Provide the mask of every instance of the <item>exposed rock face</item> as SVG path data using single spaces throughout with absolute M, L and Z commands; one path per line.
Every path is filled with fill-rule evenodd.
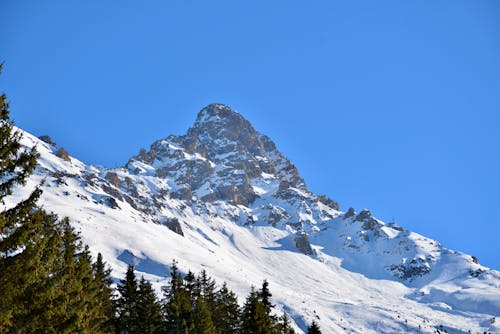
M 39 139 L 48 144 L 54 147 L 58 146 L 57 145 L 49 135 L 42 135 L 38 137 Z
M 269 138 L 258 133 L 247 120 L 227 106 L 220 104 L 212 104 L 200 111 L 193 127 L 183 136 L 171 136 L 153 143 L 149 151 L 142 151 L 128 162 L 128 169 L 137 172 L 134 161 L 142 162 L 156 167 L 156 176 L 172 178 L 181 186 L 172 194 L 175 198 L 190 200 L 194 197 L 209 202 L 219 200 L 249 206 L 258 196 L 251 184 L 252 180 L 266 174 L 273 175 L 279 179 L 283 188 L 295 188 L 310 193 L 294 165 L 277 150 L 276 146 Z M 336 203 L 325 198 L 324 202 L 328 205 L 334 207 Z
M 374 230 L 377 226 L 381 225 L 380 224 L 372 215 L 368 210 L 364 209 L 358 214 L 354 220 L 354 221 L 358 221 L 363 222 L 362 228 L 365 230 Z
M 165 221 L 164 224 L 165 225 L 172 231 L 182 236 L 184 236 L 181 225 L 177 218 L 173 218 Z
M 71 159 L 69 153 L 62 147 L 58 149 L 55 154 L 56 156 L 66 161 L 71 162 Z
M 298 250 L 307 255 L 313 255 L 314 253 L 306 233 L 299 233 L 295 238 L 295 244 Z
M 309 190 L 293 164 L 280 153 L 273 142 L 267 137 L 257 132 L 247 120 L 227 106 L 220 104 L 211 104 L 200 111 L 193 126 L 182 136 L 171 136 L 153 143 L 148 151 L 143 149 L 127 163 L 126 169 L 137 176 L 145 175 L 158 177 L 168 181 L 169 187 L 164 189 L 170 198 L 183 200 L 191 204 L 224 202 L 228 204 L 253 210 L 257 216 L 241 212 L 237 216 L 240 223 L 246 225 L 262 223 L 289 227 L 293 233 L 305 233 L 297 238 L 297 247 L 306 254 L 312 254 L 312 249 L 306 235 L 314 230 L 311 223 L 316 219 L 323 220 L 331 219 L 338 214 L 338 204 L 325 196 L 316 196 Z M 105 178 L 111 184 L 124 190 L 124 182 L 109 172 Z M 127 190 L 127 194 L 132 197 L 140 208 L 147 207 L 148 200 L 142 201 L 135 200 L 136 196 Z M 152 213 L 161 211 L 161 207 L 157 207 Z
M 414 258 L 408 263 L 397 265 L 392 265 L 389 269 L 393 274 L 395 276 L 402 280 L 406 280 L 411 281 L 430 272 L 430 268 L 429 262 L 431 262 L 431 259 Z
M 350 207 L 346 213 L 344 214 L 343 218 L 346 219 L 347 219 L 356 215 L 355 209 L 351 207 Z

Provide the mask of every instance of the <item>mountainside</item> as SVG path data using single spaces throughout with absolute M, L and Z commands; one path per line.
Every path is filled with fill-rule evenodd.
M 24 132 L 24 146 L 37 146 L 41 155 L 35 175 L 30 181 L 29 190 L 45 179 L 40 205 L 62 216 L 68 216 L 94 254 L 100 251 L 112 268 L 114 277 L 122 277 L 128 263 L 135 263 L 137 269 L 158 288 L 166 282 L 171 259 L 178 259 L 180 270 L 205 270 L 219 282 L 227 281 L 242 301 L 250 285 L 259 285 L 263 279 L 268 279 L 277 308 L 290 314 L 301 331 L 315 318 L 325 333 L 431 333 L 442 326 L 450 333 L 484 332 L 500 332 L 500 294 L 500 273 L 482 266 L 471 256 L 445 248 L 440 243 L 393 224 L 386 224 L 372 216 L 368 210 L 355 211 L 351 208 L 343 212 L 333 200 L 311 192 L 293 164 L 281 153 L 269 138 L 257 132 L 248 121 L 227 106 L 212 103 L 199 113 L 193 127 L 183 136 L 171 136 L 153 143 L 149 150 L 142 150 L 122 168 L 107 168 L 84 164 L 51 144 Z M 13 200 L 24 197 L 28 189 L 19 189 Z

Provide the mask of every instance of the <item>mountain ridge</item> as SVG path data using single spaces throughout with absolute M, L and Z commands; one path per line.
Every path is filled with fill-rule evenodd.
M 257 285 L 259 279 L 267 278 L 279 287 L 275 293 L 279 307 L 290 312 L 298 327 L 321 314 L 323 328 L 336 332 L 347 326 L 340 321 L 350 314 L 353 319 L 349 324 L 354 332 L 395 332 L 403 330 L 409 332 L 425 325 L 424 319 L 441 322 L 449 328 L 498 330 L 495 324 L 487 322 L 500 313 L 500 273 L 477 264 L 471 256 L 445 248 L 437 242 L 392 224 L 386 224 L 372 216 L 368 210 L 341 212 L 334 201 L 311 192 L 293 164 L 281 154 L 269 138 L 257 132 L 247 120 L 226 105 L 212 104 L 200 110 L 193 127 L 183 136 L 169 136 L 153 143 L 149 151 L 142 150 L 122 168 L 109 168 L 87 165 L 72 157 L 62 159 L 56 156 L 56 148 L 25 133 L 24 145 L 40 147 L 41 159 L 31 185 L 42 179 L 46 179 L 42 204 L 62 216 L 69 216 L 93 251 L 101 251 L 119 277 L 127 262 L 135 261 L 146 276 L 159 284 L 163 281 L 162 272 L 174 256 L 166 258 L 167 250 L 181 260 L 181 267 L 208 267 L 217 278 L 223 277 L 237 286 L 236 291 L 246 291 L 248 283 Z M 401 319 L 402 314 L 422 321 L 413 323 L 411 331 Z M 311 291 L 304 294 L 294 291 L 293 285 L 300 285 Z M 392 303 L 402 303 L 410 310 L 400 311 Z M 395 323 L 377 327 L 389 317 Z M 341 282 L 351 290 L 343 292 L 337 281 Z M 369 295 L 377 296 L 382 300 L 375 304 Z M 367 317 L 365 309 L 373 310 L 374 314 Z M 311 272 L 302 273 L 297 269 L 303 267 Z

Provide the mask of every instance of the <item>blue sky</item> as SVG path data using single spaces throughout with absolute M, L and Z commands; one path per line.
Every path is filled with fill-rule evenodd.
M 5 64 L 0 86 L 10 97 L 12 116 L 19 126 L 37 135 L 48 134 L 73 155 L 86 162 L 109 166 L 121 166 L 140 149 L 170 134 L 184 134 L 202 107 L 215 101 L 228 104 L 243 114 L 261 132 L 270 136 L 297 167 L 313 191 L 327 194 L 343 207 L 368 208 L 380 219 L 397 221 L 402 226 L 441 241 L 445 246 L 477 256 L 483 264 L 500 269 L 500 220 L 497 215 L 500 205 L 500 2 L 495 0 L 389 1 L 145 1 L 38 1 L 0 0 L 0 58 Z

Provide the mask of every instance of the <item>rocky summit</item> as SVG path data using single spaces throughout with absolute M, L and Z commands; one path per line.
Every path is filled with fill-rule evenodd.
M 178 186 L 172 194 L 177 198 L 190 201 L 198 199 L 211 202 L 219 200 L 249 206 L 259 195 L 251 184 L 257 180 L 271 177 L 279 182 L 279 189 L 284 190 L 292 187 L 310 193 L 294 165 L 277 150 L 275 145 L 269 138 L 258 133 L 247 120 L 227 106 L 220 104 L 211 104 L 200 111 L 193 127 L 183 136 L 171 136 L 153 143 L 149 151 L 142 151 L 128 162 L 127 166 L 131 172 L 141 174 L 141 164 L 146 164 L 155 168 L 155 176 L 173 180 Z
M 258 286 L 264 278 L 269 281 L 277 311 L 284 311 L 292 317 L 294 327 L 300 334 L 313 319 L 319 322 L 324 333 L 433 333 L 437 331 L 451 333 L 500 332 L 496 318 L 500 313 L 500 272 L 481 266 L 477 258 L 448 248 L 436 241 L 408 230 L 394 223 L 384 223 L 366 209 L 341 211 L 334 200 L 310 191 L 296 168 L 269 138 L 255 130 L 248 120 L 229 107 L 221 104 L 212 104 L 199 111 L 193 126 L 182 136 L 169 136 L 154 142 L 148 150 L 142 150 L 119 169 L 87 165 L 66 152 L 63 157 L 55 143 L 41 140 L 24 132 L 23 144 L 28 147 L 36 145 L 40 153 L 39 165 L 27 188 L 17 189 L 12 200 L 18 201 L 43 180 L 41 205 L 61 216 L 68 216 L 94 254 L 100 251 L 113 270 L 114 277 L 122 278 L 128 264 L 133 263 L 138 271 L 153 283 L 157 290 L 168 282 L 169 264 L 176 258 L 181 272 L 205 270 L 218 281 L 227 283 L 243 299 L 251 285 Z

